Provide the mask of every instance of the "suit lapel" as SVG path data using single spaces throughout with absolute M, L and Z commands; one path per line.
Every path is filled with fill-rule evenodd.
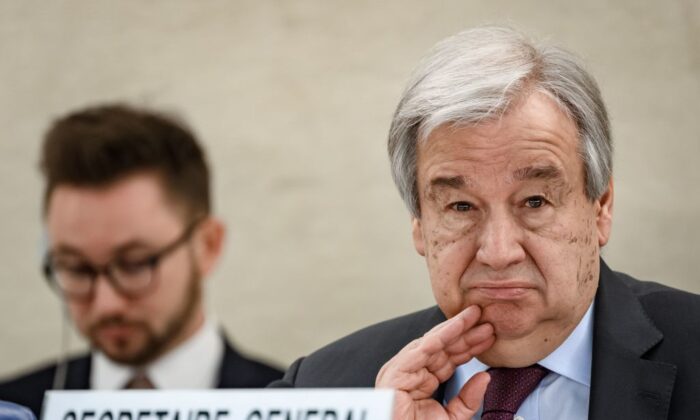
M 663 335 L 650 321 L 638 299 L 630 289 L 601 261 L 601 271 L 599 288 L 596 297 L 594 325 L 593 353 L 589 419 L 594 420 L 614 419 L 619 420 L 645 419 L 656 420 L 666 419 L 676 374 L 676 366 L 644 359 L 645 355 L 663 340 Z
M 90 354 L 73 359 L 69 363 L 68 361 L 64 389 L 75 390 L 83 390 L 90 389 L 90 379 L 92 363 L 92 358 Z
M 217 388 L 236 388 L 242 386 L 239 379 L 240 375 L 238 375 L 236 371 L 239 366 L 241 361 L 241 357 L 233 348 L 228 339 L 224 338 L 224 352 L 219 370 L 219 376 L 217 382 Z

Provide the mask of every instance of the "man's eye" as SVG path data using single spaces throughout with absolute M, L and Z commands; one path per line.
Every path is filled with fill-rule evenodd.
M 472 209 L 473 208 L 471 204 L 467 202 L 460 201 L 460 202 L 453 203 L 451 206 L 452 209 L 458 212 L 466 212 Z
M 526 202 L 526 206 L 530 208 L 538 208 L 544 205 L 546 202 L 544 198 L 540 196 L 535 196 L 527 198 Z
M 118 270 L 125 274 L 135 274 L 140 272 L 143 270 L 150 268 L 151 262 L 151 258 L 146 258 L 148 259 L 144 259 L 137 261 L 118 261 L 117 266 Z
M 95 272 L 94 268 L 87 264 L 73 264 L 61 262 L 55 262 L 54 265 L 54 270 L 57 272 L 61 272 L 68 275 L 75 277 L 88 276 L 92 276 Z

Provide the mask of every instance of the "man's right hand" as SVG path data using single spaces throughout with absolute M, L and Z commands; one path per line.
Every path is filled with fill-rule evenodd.
M 443 407 L 442 403 L 431 398 L 439 385 L 451 377 L 458 366 L 469 361 L 472 357 L 481 353 L 493 345 L 495 338 L 493 327 L 489 324 L 476 325 L 482 313 L 478 306 L 472 305 L 452 318 L 436 326 L 422 337 L 411 342 L 383 366 L 377 375 L 375 386 L 379 388 L 393 388 L 396 392 L 394 406 L 394 420 L 469 420 L 476 413 L 481 405 L 490 377 L 484 372 L 475 375 L 465 384 L 456 397 Z

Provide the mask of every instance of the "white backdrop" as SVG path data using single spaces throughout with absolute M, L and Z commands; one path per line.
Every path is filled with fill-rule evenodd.
M 615 174 L 617 183 L 613 237 L 605 257 L 615 269 L 698 292 L 700 208 L 700 4 L 697 0 L 540 1 L 427 1 L 417 0 L 345 1 L 304 0 L 294 1 L 31 1 L 7 0 L 0 2 L 0 127 L 0 234 L 0 375 L 10 374 L 56 355 L 59 346 L 60 306 L 40 275 L 40 199 L 42 186 L 36 165 L 40 137 L 51 119 L 71 109 L 96 102 L 120 100 L 177 111 L 191 123 L 208 150 L 214 173 L 215 208 L 229 227 L 227 250 L 208 291 L 211 310 L 241 348 L 283 364 L 361 326 L 430 305 L 433 301 L 423 262 L 411 248 L 408 217 L 390 179 L 385 143 L 389 120 L 410 70 L 429 47 L 443 37 L 478 23 L 509 23 L 539 37 L 550 38 L 582 55 L 599 80 L 611 114 L 616 145 Z M 85 345 L 74 340 L 74 351 Z

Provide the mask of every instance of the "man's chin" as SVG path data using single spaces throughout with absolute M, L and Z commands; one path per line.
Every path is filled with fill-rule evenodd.
M 134 366 L 140 366 L 146 364 L 154 359 L 154 354 L 148 349 L 143 348 L 131 349 L 121 349 L 123 348 L 116 349 L 108 347 L 99 347 L 99 350 L 106 356 L 115 363 Z
M 534 326 L 530 316 L 515 305 L 505 305 L 495 304 L 484 307 L 480 322 L 489 323 L 493 326 L 497 340 L 516 340 L 530 334 L 534 328 Z
M 111 338 L 98 337 L 93 340 L 93 347 L 97 349 L 111 360 L 116 363 L 128 365 L 142 365 L 150 361 L 153 357 L 154 349 L 147 337 L 143 336 Z
M 496 339 L 491 347 L 476 357 L 482 362 L 493 367 L 521 367 L 528 366 L 538 361 L 547 354 L 539 354 L 538 349 L 543 344 L 547 347 L 547 341 L 551 339 L 544 338 L 545 344 L 538 341 L 536 345 L 534 340 L 543 340 L 538 333 L 542 327 L 542 323 L 535 318 L 532 313 L 514 309 L 506 310 L 495 305 L 484 310 L 481 321 L 489 323 L 493 326 Z

